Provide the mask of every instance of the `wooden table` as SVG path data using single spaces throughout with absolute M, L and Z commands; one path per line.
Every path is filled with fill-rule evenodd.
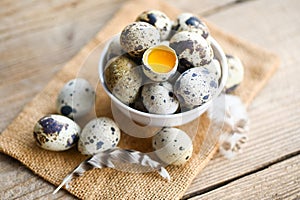
M 227 160 L 217 155 L 195 180 L 186 192 L 184 199 L 300 199 L 300 85 L 299 81 L 300 67 L 299 49 L 300 45 L 300 0 L 264 0 L 240 1 L 229 0 L 215 1 L 203 0 L 177 1 L 167 0 L 181 9 L 201 15 L 229 32 L 275 52 L 280 56 L 282 63 L 278 71 L 248 109 L 251 120 L 251 130 L 249 134 L 249 141 L 241 154 L 231 160 Z M 31 1 L 1 0 L 0 5 L 0 106 L 0 132 L 4 129 L 30 100 L 37 94 L 64 64 L 69 60 L 91 39 L 122 5 L 125 1 L 119 0 L 84 1 L 74 0 L 59 0 Z M 73 199 L 73 197 L 63 190 L 53 197 L 54 186 L 46 182 L 34 174 L 19 162 L 3 154 L 0 154 L 0 199 Z

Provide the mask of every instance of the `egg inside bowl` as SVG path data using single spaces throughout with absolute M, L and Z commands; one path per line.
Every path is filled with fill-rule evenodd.
M 107 64 L 109 47 L 111 43 L 120 37 L 119 33 L 110 39 L 106 44 L 100 56 L 99 67 L 99 73 L 100 81 L 105 91 L 110 98 L 112 103 L 112 107 L 117 108 L 117 110 L 121 112 L 121 114 L 127 117 L 131 121 L 135 124 L 143 126 L 157 127 L 174 126 L 180 126 L 192 121 L 197 118 L 201 115 L 212 105 L 212 101 L 220 94 L 224 87 L 227 79 L 228 72 L 228 68 L 225 53 L 215 39 L 210 36 L 207 39 L 210 43 L 213 50 L 214 56 L 219 62 L 221 67 L 221 76 L 219 80 L 218 87 L 210 100 L 206 102 L 201 105 L 189 110 L 182 112 L 178 112 L 174 114 L 156 114 L 144 112 L 133 108 L 119 100 L 115 95 L 114 96 L 105 83 L 105 68 Z

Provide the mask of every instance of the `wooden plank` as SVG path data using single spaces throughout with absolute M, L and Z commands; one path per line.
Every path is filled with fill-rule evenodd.
M 95 35 L 114 13 L 124 2 L 120 0 L 84 1 L 79 1 L 75 0 L 71 1 L 66 0 L 60 1 L 15 1 L 5 0 L 0 2 L 0 39 L 1 43 L 0 48 L 0 100 L 1 106 L 0 111 L 1 115 L 0 126 L 0 132 L 4 129 L 20 111 L 25 104 L 36 94 L 40 91 L 59 69 L 78 52 L 80 48 L 90 40 Z
M 269 83 L 251 105 L 249 111 L 251 122 L 251 130 L 249 134 L 250 139 L 242 154 L 238 155 L 235 159 L 229 161 L 219 157 L 215 158 L 194 181 L 187 192 L 186 197 L 194 193 L 205 192 L 207 188 L 212 187 L 248 173 L 271 163 L 288 155 L 300 151 L 300 140 L 299 136 L 300 120 L 300 91 L 298 79 L 300 59 L 298 55 L 298 49 L 300 42 L 299 32 L 300 26 L 294 26 L 290 24 L 299 21 L 299 1 L 294 0 L 270 2 L 272 0 L 261 0 L 259 1 L 253 1 L 233 7 L 225 11 L 216 14 L 207 18 L 230 32 L 238 34 L 246 39 L 272 50 L 281 56 L 282 62 L 282 66 Z M 278 31 L 271 31 L 279 29 L 279 24 L 284 33 Z M 252 13 L 255 9 L 255 15 Z
M 250 199 L 288 199 L 295 200 L 300 198 L 300 178 L 299 174 L 300 170 L 300 155 L 298 155 L 289 159 L 274 165 L 273 165 L 266 169 L 259 172 L 243 178 L 224 186 L 200 196 L 196 196 L 190 199 L 192 200 L 201 199 L 203 200 L 208 199 L 210 200 L 217 199 L 215 200 L 224 199 L 222 200 L 241 199 L 245 200 Z
M 223 8 L 232 6 L 236 1 L 237 0 L 221 0 L 223 1 L 215 0 L 200 0 L 202 1 L 196 0 L 188 0 L 190 1 L 182 0 L 177 0 L 176 2 L 172 0 L 166 0 L 169 4 L 173 4 L 177 7 L 181 8 L 181 10 L 188 12 L 189 12 L 203 16 L 217 12 Z

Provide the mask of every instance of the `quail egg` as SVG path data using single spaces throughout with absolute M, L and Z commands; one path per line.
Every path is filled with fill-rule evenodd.
M 165 127 L 160 130 L 152 139 L 152 145 L 155 150 L 156 155 L 158 156 L 160 160 L 167 164 L 180 165 L 185 163 L 191 158 L 193 151 L 193 146 L 192 141 L 188 135 L 183 131 L 177 128 Z
M 81 78 L 77 78 L 71 80 L 64 85 L 59 94 L 57 98 L 56 104 L 57 110 L 58 113 L 71 118 L 79 117 L 84 115 L 88 113 L 92 108 L 94 104 L 95 98 L 95 93 L 94 89 L 90 83 L 86 80 Z
M 138 65 L 126 55 L 120 55 L 122 56 L 118 56 L 110 60 L 109 61 L 106 66 L 105 69 L 104 76 L 105 74 L 105 82 L 107 86 L 110 91 L 113 91 L 113 89 L 120 80 L 123 77 L 129 74 L 131 69 L 132 69 Z
M 141 94 L 142 100 L 145 107 L 149 112 L 149 113 L 158 114 L 171 114 L 176 112 L 179 106 L 179 103 L 173 92 L 173 88 L 171 84 L 167 82 L 162 82 L 160 83 L 152 83 L 144 85 Z
M 162 40 L 166 40 L 170 34 L 172 26 L 172 23 L 168 16 L 164 13 L 158 10 L 149 10 L 151 11 L 146 11 L 142 13 L 137 17 L 136 21 L 139 21 L 146 22 L 156 27 L 158 30 L 160 34 L 160 39 Z
M 208 69 L 201 67 L 196 67 L 188 70 L 183 73 L 176 81 L 174 87 L 174 91 L 180 103 L 185 107 L 189 109 L 199 106 L 206 102 L 210 100 L 216 92 L 218 85 L 218 80 L 215 74 L 210 72 Z
M 92 120 L 86 124 L 81 133 L 79 138 L 78 145 L 78 149 L 82 154 L 87 155 L 93 155 L 97 153 L 114 147 L 117 146 L 120 140 L 120 130 L 116 124 L 112 119 L 105 117 L 101 117 Z
M 149 78 L 154 81 L 166 81 L 176 73 L 178 64 L 178 61 L 176 53 L 173 49 L 168 46 L 164 45 L 157 45 L 152 47 L 151 47 L 144 52 L 142 62 L 143 60 L 143 71 L 145 75 Z
M 69 149 L 75 145 L 76 145 L 78 140 L 79 134 L 81 130 L 79 126 L 72 120 L 64 116 L 58 115 L 48 115 L 38 120 L 34 127 L 33 134 L 37 144 L 42 148 L 47 150 L 56 151 L 63 151 Z
M 217 79 L 220 79 L 221 77 L 221 68 L 220 63 L 217 59 L 213 59 L 212 62 L 209 63 L 209 64 L 202 66 L 206 68 L 211 72 L 214 73 L 217 77 Z
M 213 57 L 214 56 L 213 51 L 209 43 L 202 37 L 198 34 L 193 32 L 183 31 L 175 34 L 170 40 L 170 47 L 174 49 L 175 50 L 179 60 L 179 65 L 183 66 L 182 67 L 182 72 L 190 68 L 203 66 L 208 64 L 212 61 Z
M 106 85 L 111 92 L 115 96 L 122 102 L 127 105 L 134 102 L 137 96 L 138 96 L 139 90 L 142 84 L 142 73 L 140 68 L 130 59 L 127 56 L 123 55 L 112 59 L 108 62 L 105 68 L 105 81 Z
M 199 18 L 194 15 L 190 13 L 181 13 L 177 18 L 177 19 L 173 25 L 173 27 L 172 29 L 177 32 L 184 31 L 186 31 L 195 32 L 199 34 L 205 39 L 209 36 L 209 30 L 205 23 L 199 19 Z
M 230 55 L 226 55 L 228 67 L 228 77 L 227 81 L 225 85 L 225 89 L 226 93 L 230 93 L 231 92 L 243 81 L 244 75 L 244 67 L 241 61 L 238 57 Z
M 152 46 L 156 45 L 160 43 L 160 34 L 158 30 L 152 25 L 148 23 L 144 22 L 134 22 L 125 27 L 122 32 L 120 38 L 120 43 L 123 49 L 133 57 L 140 58 L 141 58 L 145 50 Z

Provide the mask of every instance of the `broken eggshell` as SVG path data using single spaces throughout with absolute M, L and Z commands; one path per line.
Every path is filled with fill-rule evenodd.
M 146 50 L 143 55 L 143 71 L 145 75 L 149 78 L 154 81 L 165 81 L 167 80 L 176 73 L 177 69 L 178 61 L 176 53 L 173 49 L 168 46 L 164 45 L 156 45 Z

